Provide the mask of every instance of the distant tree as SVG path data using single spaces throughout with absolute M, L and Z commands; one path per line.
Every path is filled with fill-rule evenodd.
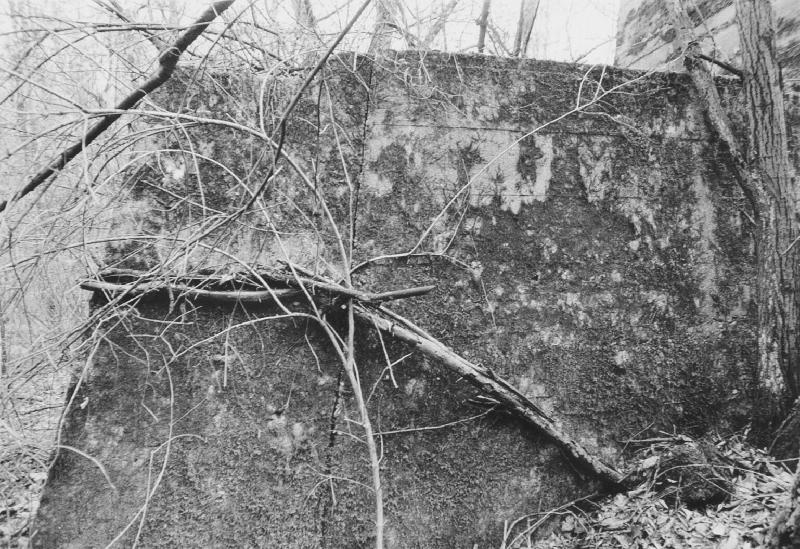
M 518 57 L 525 57 L 532 32 L 533 27 L 537 17 L 539 8 L 540 0 L 522 0 L 520 7 L 520 11 L 514 43 L 512 51 L 512 55 Z

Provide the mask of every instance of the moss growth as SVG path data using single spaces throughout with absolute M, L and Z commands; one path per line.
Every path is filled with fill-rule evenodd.
M 436 292 L 392 305 L 472 361 L 490 366 L 540 405 L 563 418 L 564 429 L 607 460 L 619 457 L 619 440 L 650 425 L 695 432 L 736 427 L 749 413 L 752 376 L 752 308 L 742 292 L 750 273 L 747 230 L 739 221 L 741 202 L 695 108 L 684 76 L 658 75 L 639 80 L 583 113 L 569 116 L 533 136 L 519 139 L 533 127 L 572 110 L 578 88 L 592 94 L 602 73 L 577 65 L 431 53 L 423 59 L 409 52 L 381 69 L 359 60 L 355 73 L 334 64 L 305 96 L 288 126 L 286 146 L 328 202 L 342 234 L 349 236 L 351 203 L 356 215 L 355 261 L 411 250 L 445 205 L 455 198 L 416 251 L 448 253 L 372 263 L 354 276 L 357 286 L 376 291 L 436 283 Z M 106 482 L 91 463 L 65 454 L 60 457 L 40 515 L 38 546 L 104 544 L 130 520 L 144 499 L 150 451 L 164 442 L 171 417 L 175 417 L 169 467 L 149 507 L 142 546 L 366 547 L 372 543 L 372 501 L 363 443 L 344 435 L 356 414 L 350 393 L 338 391 L 339 364 L 322 336 L 305 323 L 252 323 L 274 310 L 200 307 L 179 318 L 180 309 L 157 301 L 140 304 L 140 317 L 114 331 L 103 345 L 80 395 L 89 405 L 72 409 L 64 443 L 98 453 L 121 491 L 95 503 Z M 550 446 L 501 414 L 479 415 L 467 402 L 476 391 L 415 353 L 387 372 L 383 349 L 370 326 L 359 326 L 358 362 L 364 387 L 375 390 L 369 405 L 383 441 L 388 537 L 397 546 L 447 547 L 498 544 L 504 521 L 574 498 L 587 486 Z M 263 180 L 272 161 L 261 143 L 234 130 L 199 126 L 162 136 L 173 166 L 151 161 L 140 172 L 134 195 L 158 210 L 147 221 L 168 240 L 179 227 L 218 212 L 233 212 Z M 338 268 L 335 241 L 313 193 L 286 168 L 264 190 L 270 222 L 306 266 Z M 231 79 L 203 81 L 191 99 L 179 84 L 165 91 L 161 101 L 177 109 L 206 108 L 216 116 L 256 118 L 255 83 Z M 269 230 L 253 215 L 226 233 L 212 235 L 213 242 L 231 242 L 242 261 L 267 262 L 280 253 Z M 198 159 L 200 169 L 180 176 L 179 155 L 203 143 L 229 169 Z M 602 76 L 604 89 L 641 75 L 611 68 Z M 385 341 L 392 360 L 411 352 L 405 346 Z M 269 104 L 268 127 L 274 127 L 282 102 Z M 136 253 L 140 265 L 152 266 L 156 258 Z M 276 82 L 276 89 L 290 89 L 292 82 Z M 225 332 L 197 348 L 191 344 Z

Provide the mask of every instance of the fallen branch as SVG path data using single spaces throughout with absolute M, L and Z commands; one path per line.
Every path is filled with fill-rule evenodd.
M 350 299 L 363 303 L 372 304 L 424 295 L 435 289 L 435 286 L 425 286 L 374 293 L 350 289 L 332 282 L 321 280 L 317 277 L 294 276 L 275 272 L 258 272 L 263 281 L 276 284 L 279 288 L 222 290 L 201 288 L 200 285 L 213 286 L 215 280 L 206 278 L 202 280 L 188 278 L 181 281 L 148 280 L 144 273 L 130 270 L 112 270 L 101 274 L 102 280 L 86 280 L 79 283 L 82 289 L 102 292 L 115 295 L 125 294 L 131 297 L 169 291 L 188 298 L 197 298 L 220 302 L 228 302 L 237 301 L 253 303 L 264 303 L 278 298 L 299 296 L 304 289 L 310 293 Z M 215 282 L 219 284 L 235 281 L 230 279 L 221 279 Z M 253 282 L 247 286 L 256 286 Z
M 490 369 L 483 366 L 471 363 L 440 342 L 399 315 L 384 308 L 373 310 L 357 305 L 353 307 L 356 315 L 363 320 L 374 325 L 379 329 L 413 346 L 421 352 L 437 360 L 504 406 L 512 414 L 545 435 L 577 464 L 591 472 L 605 483 L 611 491 L 623 489 L 624 475 L 605 464 L 560 430 L 551 417 L 545 413 L 510 384 Z
M 341 297 L 353 299 L 359 302 L 376 304 L 382 302 L 424 295 L 435 289 L 435 286 L 423 286 L 377 293 L 364 292 L 348 288 L 332 282 L 323 281 L 318 278 L 313 279 L 303 276 L 270 272 L 259 273 L 265 280 L 281 285 L 299 289 L 303 287 L 312 292 L 318 291 Z
M 166 281 L 148 281 L 141 278 L 134 282 L 120 283 L 93 280 L 81 282 L 82 289 L 110 293 L 126 293 L 136 295 L 141 293 L 170 291 L 179 292 L 184 296 L 212 299 L 219 302 L 255 301 L 261 303 L 273 299 L 277 292 L 292 292 L 299 296 L 297 288 L 303 286 L 309 290 L 313 289 L 354 300 L 352 310 L 357 317 L 442 363 L 446 367 L 465 379 L 502 406 L 511 414 L 547 437 L 577 465 L 590 472 L 605 484 L 607 491 L 614 492 L 625 489 L 625 476 L 590 453 L 577 442 L 561 431 L 555 421 L 509 383 L 489 368 L 469 362 L 428 333 L 405 318 L 382 306 L 375 306 L 375 299 L 409 297 L 429 292 L 433 286 L 373 294 L 344 288 L 334 283 L 316 278 L 279 276 L 273 273 L 266 275 L 264 279 L 289 285 L 290 289 L 248 291 L 236 290 L 206 290 Z M 133 276 L 134 271 L 108 272 L 109 276 Z
M 172 45 L 162 52 L 158 59 L 159 68 L 148 80 L 120 102 L 116 107 L 115 111 L 126 111 L 132 108 L 140 101 L 167 81 L 172 75 L 182 54 L 205 30 L 212 22 L 232 4 L 234 0 L 222 0 L 212 4 Z M 32 192 L 62 169 L 117 120 L 124 112 L 115 112 L 104 116 L 75 143 L 60 153 L 47 167 L 40 171 L 21 189 L 8 200 L 0 202 L 0 213 L 4 211 L 9 204 L 17 201 Z
M 80 287 L 85 290 L 114 295 L 125 294 L 131 297 L 151 295 L 167 291 L 176 293 L 183 297 L 223 303 L 238 302 L 265 304 L 278 298 L 290 298 L 301 294 L 298 290 L 290 289 L 261 290 L 257 291 L 240 290 L 226 291 L 205 290 L 182 284 L 143 283 L 139 284 L 134 283 L 122 284 L 92 280 L 80 282 Z

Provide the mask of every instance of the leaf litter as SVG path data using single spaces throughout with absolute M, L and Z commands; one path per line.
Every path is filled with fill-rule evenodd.
M 650 439 L 647 445 L 634 453 L 629 466 L 632 475 L 641 481 L 635 489 L 590 503 L 559 508 L 520 528 L 503 545 L 503 549 L 522 548 L 549 549 L 585 548 L 656 549 L 680 548 L 753 549 L 764 545 L 774 513 L 788 495 L 794 479 L 789 463 L 778 460 L 745 442 L 745 434 L 714 441 L 696 441 L 681 435 Z M 692 455 L 699 447 L 706 458 L 704 463 L 675 463 L 675 454 Z M 707 479 L 712 491 L 705 486 L 686 487 L 697 478 Z M 697 498 L 709 496 L 705 503 Z

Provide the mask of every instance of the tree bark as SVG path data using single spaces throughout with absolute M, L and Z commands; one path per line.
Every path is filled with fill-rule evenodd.
M 756 188 L 757 222 L 757 276 L 759 367 L 758 371 L 760 386 L 768 391 L 770 399 L 785 411 L 789 402 L 798 396 L 800 385 L 800 362 L 798 321 L 800 286 L 798 257 L 797 192 L 793 170 L 789 160 L 787 130 L 780 71 L 777 61 L 775 42 L 775 25 L 770 2 L 763 0 L 735 0 L 743 64 L 743 89 L 748 120 L 749 140 L 747 159 Z M 800 467 L 786 502 L 775 516 L 767 546 L 774 548 L 800 547 Z
M 771 549 L 784 549 L 800 547 L 800 473 L 795 478 L 790 494 L 788 495 L 788 499 L 776 515 L 769 533 L 769 537 L 767 547 Z
M 692 39 L 693 28 L 682 0 L 674 0 L 675 26 L 684 43 L 686 67 L 703 102 L 708 120 L 720 139 L 729 149 L 736 178 L 753 209 L 757 269 L 756 282 L 758 352 L 757 378 L 759 394 L 755 396 L 764 419 L 774 419 L 789 411 L 789 404 L 797 398 L 800 391 L 800 351 L 798 317 L 800 310 L 800 244 L 798 240 L 798 190 L 788 152 L 788 138 L 780 70 L 777 61 L 775 41 L 775 25 L 770 2 L 766 0 L 735 0 L 743 67 L 741 73 L 748 129 L 746 150 L 740 146 L 722 106 L 712 77 L 700 60 L 704 58 L 697 42 Z M 767 543 L 771 548 L 800 547 L 800 467 L 784 507 L 777 513 Z
M 786 412 L 800 390 L 800 354 L 798 350 L 798 298 L 800 291 L 798 260 L 800 248 L 795 242 L 798 234 L 797 221 L 797 191 L 788 154 L 788 139 L 779 69 L 776 59 L 772 15 L 769 2 L 762 0 L 736 0 L 737 14 L 743 61 L 743 93 L 748 125 L 747 147 L 741 147 L 722 107 L 713 79 L 702 61 L 703 57 L 698 44 L 691 37 L 692 26 L 682 0 L 675 0 L 676 27 L 685 44 L 685 65 L 703 102 L 709 122 L 730 153 L 736 179 L 753 208 L 757 272 L 756 283 L 758 354 L 757 376 L 760 401 L 768 405 L 760 413 L 774 417 Z
M 780 71 L 777 61 L 775 42 L 775 26 L 770 2 L 762 0 L 736 0 L 737 16 L 743 65 L 743 87 L 749 130 L 747 157 L 755 190 L 757 234 L 757 283 L 759 358 L 758 373 L 760 386 L 768 391 L 773 400 L 785 411 L 786 405 L 796 398 L 800 390 L 800 355 L 798 343 L 798 299 L 800 288 L 797 245 L 793 245 L 798 233 L 796 213 L 797 209 L 797 191 L 788 154 L 788 139 Z

